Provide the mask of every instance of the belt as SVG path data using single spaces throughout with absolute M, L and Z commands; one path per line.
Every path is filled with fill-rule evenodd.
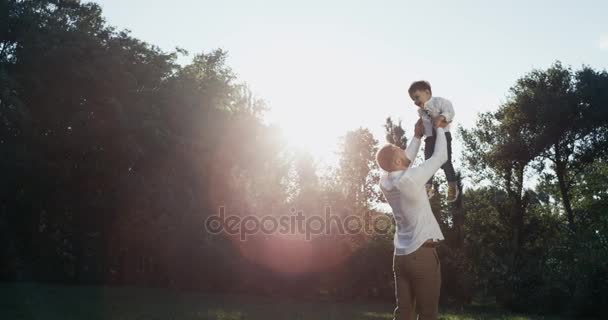
M 424 243 L 423 243 L 422 247 L 429 248 L 436 248 L 438 246 L 438 242 L 433 241 L 429 240 Z

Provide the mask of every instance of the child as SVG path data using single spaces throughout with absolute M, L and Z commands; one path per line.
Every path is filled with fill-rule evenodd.
M 450 123 L 451 123 L 455 114 L 451 102 L 446 99 L 438 97 L 433 97 L 430 83 L 426 81 L 417 81 L 412 83 L 408 91 L 411 98 L 419 108 L 418 112 L 424 125 L 425 145 L 425 159 L 430 158 L 433 154 L 435 143 L 435 132 L 433 124 L 437 119 L 449 123 L 444 129 L 447 142 L 448 156 L 448 160 L 442 167 L 445 173 L 448 183 L 448 193 L 447 202 L 453 202 L 458 198 L 459 192 L 456 182 L 456 175 L 452 164 L 451 157 L 452 150 L 451 145 Z M 426 188 L 429 199 L 435 194 L 432 185 L 432 176 L 427 183 Z

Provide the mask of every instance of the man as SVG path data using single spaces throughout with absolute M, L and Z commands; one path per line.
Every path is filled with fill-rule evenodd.
M 419 150 L 424 129 L 420 120 L 416 123 L 414 136 L 406 152 L 393 144 L 386 145 L 379 150 L 376 156 L 377 164 L 388 173 L 381 178 L 380 187 L 392 209 L 396 225 L 394 244 L 393 270 L 395 277 L 395 290 L 397 306 L 394 313 L 394 320 L 416 319 L 416 313 L 421 320 L 435 320 L 438 316 L 438 305 L 441 281 L 439 260 L 435 247 L 444 237 L 432 212 L 425 187 L 428 180 L 448 159 L 446 138 L 443 129 L 448 123 L 438 118 L 434 124 L 436 128 L 436 143 L 433 155 L 417 167 L 410 168 Z

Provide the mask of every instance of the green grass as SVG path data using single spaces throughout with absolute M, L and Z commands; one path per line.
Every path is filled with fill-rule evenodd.
M 380 303 L 342 303 L 301 301 L 284 298 L 257 297 L 234 295 L 211 295 L 195 293 L 178 293 L 167 290 L 134 288 L 90 287 L 78 287 L 31 284 L 0 284 L 0 319 L 21 320 L 29 319 L 60 320 L 78 319 L 91 320 L 102 319 L 131 320 L 155 320 L 159 319 L 194 320 L 210 319 L 225 320 L 250 320 L 275 319 L 312 320 L 357 319 L 361 320 L 392 319 L 393 305 Z M 480 319 L 530 320 L 550 319 L 556 320 L 561 318 L 523 316 L 485 309 L 470 309 L 462 311 L 442 310 L 440 319 L 451 320 Z

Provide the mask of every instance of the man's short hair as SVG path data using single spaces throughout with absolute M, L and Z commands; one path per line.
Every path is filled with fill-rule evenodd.
M 414 92 L 420 90 L 424 91 L 425 90 L 430 90 L 428 91 L 432 93 L 431 86 L 429 82 L 424 80 L 419 80 L 421 81 L 416 81 L 411 84 L 408 90 L 408 92 L 410 95 Z
M 394 149 L 395 145 L 391 144 L 387 144 L 380 148 L 376 155 L 376 161 L 379 167 L 384 170 L 388 172 L 392 171 L 394 165 L 393 162 L 395 155 Z

